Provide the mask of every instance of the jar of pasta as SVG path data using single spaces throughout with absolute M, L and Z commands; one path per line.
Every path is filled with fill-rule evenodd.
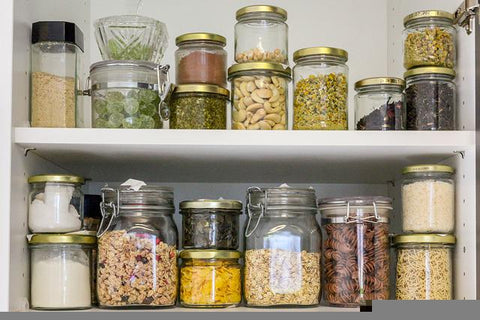
M 182 262 L 180 274 L 180 301 L 183 306 L 188 307 L 230 307 L 239 305 L 241 301 L 241 267 L 239 262 L 240 252 L 236 251 L 220 250 L 183 250 L 180 255 Z
M 452 256 L 454 247 L 456 240 L 453 235 L 441 234 L 410 234 L 394 236 L 393 244 L 396 248 L 397 255 L 396 272 L 396 300 L 449 300 L 454 299 L 453 294 L 453 280 L 452 276 L 453 264 Z

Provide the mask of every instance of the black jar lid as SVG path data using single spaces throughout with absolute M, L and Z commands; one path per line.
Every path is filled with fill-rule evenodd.
M 34 44 L 41 42 L 51 41 L 72 43 L 78 47 L 84 52 L 84 37 L 83 33 L 80 29 L 76 24 L 70 22 L 60 21 L 40 21 L 32 24 L 32 37 L 31 41 L 33 45 Z

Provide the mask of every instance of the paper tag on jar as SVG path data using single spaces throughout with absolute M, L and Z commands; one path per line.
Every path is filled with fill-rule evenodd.
M 141 187 L 146 185 L 146 183 L 142 181 L 133 179 L 128 179 L 128 180 L 121 184 L 121 186 L 129 186 L 129 189 L 135 191 L 139 191 Z

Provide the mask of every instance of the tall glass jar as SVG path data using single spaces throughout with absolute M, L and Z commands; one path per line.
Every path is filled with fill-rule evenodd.
M 325 282 L 324 296 L 326 301 L 331 305 L 343 307 L 355 307 L 366 300 L 384 300 L 389 298 L 389 277 L 390 273 L 389 264 L 389 216 L 392 209 L 391 199 L 384 197 L 352 197 L 348 198 L 332 198 L 319 200 L 319 209 L 322 215 L 322 224 L 326 236 L 323 249 Z
M 32 127 L 75 128 L 77 120 L 77 91 L 79 80 L 80 58 L 84 47 L 83 33 L 74 23 L 57 21 L 42 21 L 32 24 L 31 69 L 30 85 L 31 89 L 31 107 L 30 118 Z
M 381 78 L 370 78 L 361 80 L 355 83 L 355 89 L 357 93 L 355 97 L 355 114 L 356 130 L 381 130 L 385 131 L 392 130 L 405 130 L 405 115 L 404 96 L 403 91 L 405 87 L 405 81 L 399 78 L 383 77 Z
M 129 186 L 122 185 L 118 190 L 105 187 L 102 191 L 103 202 L 101 203 L 103 218 L 98 235 L 97 295 L 100 307 L 129 307 L 134 306 L 151 307 L 170 306 L 175 305 L 177 294 L 177 259 L 176 252 L 178 235 L 172 216 L 174 212 L 173 193 L 172 189 L 148 185 L 143 186 L 137 191 Z
M 291 69 L 280 64 L 275 63 L 255 62 L 235 64 L 228 69 L 228 77 L 232 84 L 231 92 L 232 94 L 232 129 L 237 130 L 288 130 L 288 106 L 287 102 L 288 88 L 288 83 L 291 79 Z
M 294 79 L 294 111 L 293 130 L 348 130 L 348 68 L 346 64 L 348 57 L 348 53 L 344 50 L 335 48 L 323 47 L 314 47 L 310 48 L 301 49 L 295 52 L 293 57 L 296 64 L 293 69 Z
M 265 5 L 255 5 L 239 9 L 236 13 L 237 22 L 235 26 L 235 60 L 237 63 L 254 62 L 268 62 L 288 64 L 288 26 L 285 21 L 287 20 L 287 12 L 283 9 L 278 7 Z
M 320 287 L 321 233 L 319 225 L 315 217 L 317 210 L 315 193 L 314 189 L 298 189 L 283 185 L 276 188 L 261 189 L 256 187 L 249 188 L 247 192 L 247 206 L 248 220 L 245 230 L 245 250 L 244 295 L 248 306 L 268 307 L 273 306 L 306 306 L 319 304 L 320 298 Z

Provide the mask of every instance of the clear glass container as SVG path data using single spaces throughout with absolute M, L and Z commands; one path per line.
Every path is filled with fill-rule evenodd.
M 408 233 L 453 233 L 455 226 L 455 183 L 453 178 L 454 168 L 443 165 L 417 165 L 404 168 L 402 186 L 403 232 Z
M 73 128 L 77 126 L 77 92 L 79 81 L 80 60 L 83 50 L 83 35 L 81 31 L 74 23 L 55 21 L 43 21 L 32 24 L 31 66 L 30 87 L 31 96 L 30 103 L 30 119 L 32 127 Z
M 405 29 L 403 33 L 404 39 L 404 67 L 408 69 L 425 66 L 432 66 L 450 68 L 455 68 L 456 62 L 456 30 L 453 23 L 454 17 L 451 13 L 438 10 L 428 10 L 413 13 L 405 17 L 404 22 Z
M 244 63 L 236 64 L 228 69 L 228 76 L 232 86 L 231 90 L 232 96 L 231 100 L 232 104 L 232 129 L 237 130 L 288 130 L 288 84 L 291 79 L 291 69 L 275 63 L 257 62 Z
M 410 70 L 405 73 L 406 85 L 405 96 L 406 102 L 407 124 L 407 130 L 456 130 L 456 96 L 455 71 L 451 69 L 432 67 L 425 67 Z
M 348 130 L 348 74 L 349 70 L 346 64 L 348 57 L 348 53 L 341 49 L 325 47 L 314 47 L 310 48 L 301 49 L 295 52 L 293 57 L 296 64 L 293 70 L 294 84 L 293 130 Z
M 236 251 L 220 250 L 183 250 L 180 255 L 182 262 L 180 273 L 180 303 L 186 307 L 202 307 L 206 308 L 231 307 L 238 306 L 242 300 L 241 289 L 241 266 L 239 260 L 241 256 L 240 252 Z
M 84 198 L 81 187 L 84 183 L 84 179 L 78 176 L 62 175 L 52 175 L 40 175 L 32 176 L 28 179 L 31 189 L 29 196 L 29 207 L 28 224 L 30 232 L 35 233 L 64 233 L 82 230 Z
M 404 91 L 405 85 L 404 80 L 397 78 L 384 77 L 382 78 L 370 78 L 361 80 L 355 83 L 355 89 L 357 93 L 355 96 L 355 114 L 356 130 L 380 130 L 384 131 L 393 130 L 404 130 L 406 117 L 405 112 Z
M 440 234 L 410 234 L 408 235 L 399 235 L 394 237 L 393 244 L 396 248 L 397 257 L 396 266 L 396 300 L 450 300 L 454 299 L 453 268 L 454 263 L 453 258 L 453 253 L 456 240 L 454 235 Z
M 367 300 L 384 300 L 389 299 L 389 285 L 390 267 L 389 250 L 390 246 L 389 237 L 389 216 L 392 210 L 392 199 L 384 197 L 351 197 L 347 198 L 332 198 L 319 200 L 319 209 L 322 215 L 322 225 L 325 232 L 324 237 L 323 257 L 325 281 L 324 286 L 324 298 L 330 305 L 342 307 L 357 307 Z
M 235 26 L 235 60 L 237 63 L 254 62 L 267 62 L 280 63 L 288 65 L 288 26 L 285 21 L 287 20 L 287 12 L 283 9 L 278 7 L 265 5 L 246 6 L 236 12 L 237 22 Z
M 137 192 L 129 186 L 122 185 L 119 189 L 113 189 L 106 187 L 102 189 L 103 197 L 102 208 L 103 218 L 98 235 L 97 294 L 100 307 L 133 307 L 137 306 L 150 307 L 172 306 L 176 303 L 178 275 L 176 250 L 178 236 L 177 229 L 172 216 L 174 214 L 173 193 L 172 189 L 148 185 L 142 186 Z
M 317 305 L 320 300 L 320 286 L 321 234 L 320 227 L 315 217 L 317 210 L 315 189 L 298 189 L 283 185 L 276 188 L 261 189 L 256 187 L 249 188 L 247 192 L 247 206 L 248 220 L 245 230 L 245 250 L 244 294 L 247 305 L 260 307 L 279 306 L 308 306 Z

